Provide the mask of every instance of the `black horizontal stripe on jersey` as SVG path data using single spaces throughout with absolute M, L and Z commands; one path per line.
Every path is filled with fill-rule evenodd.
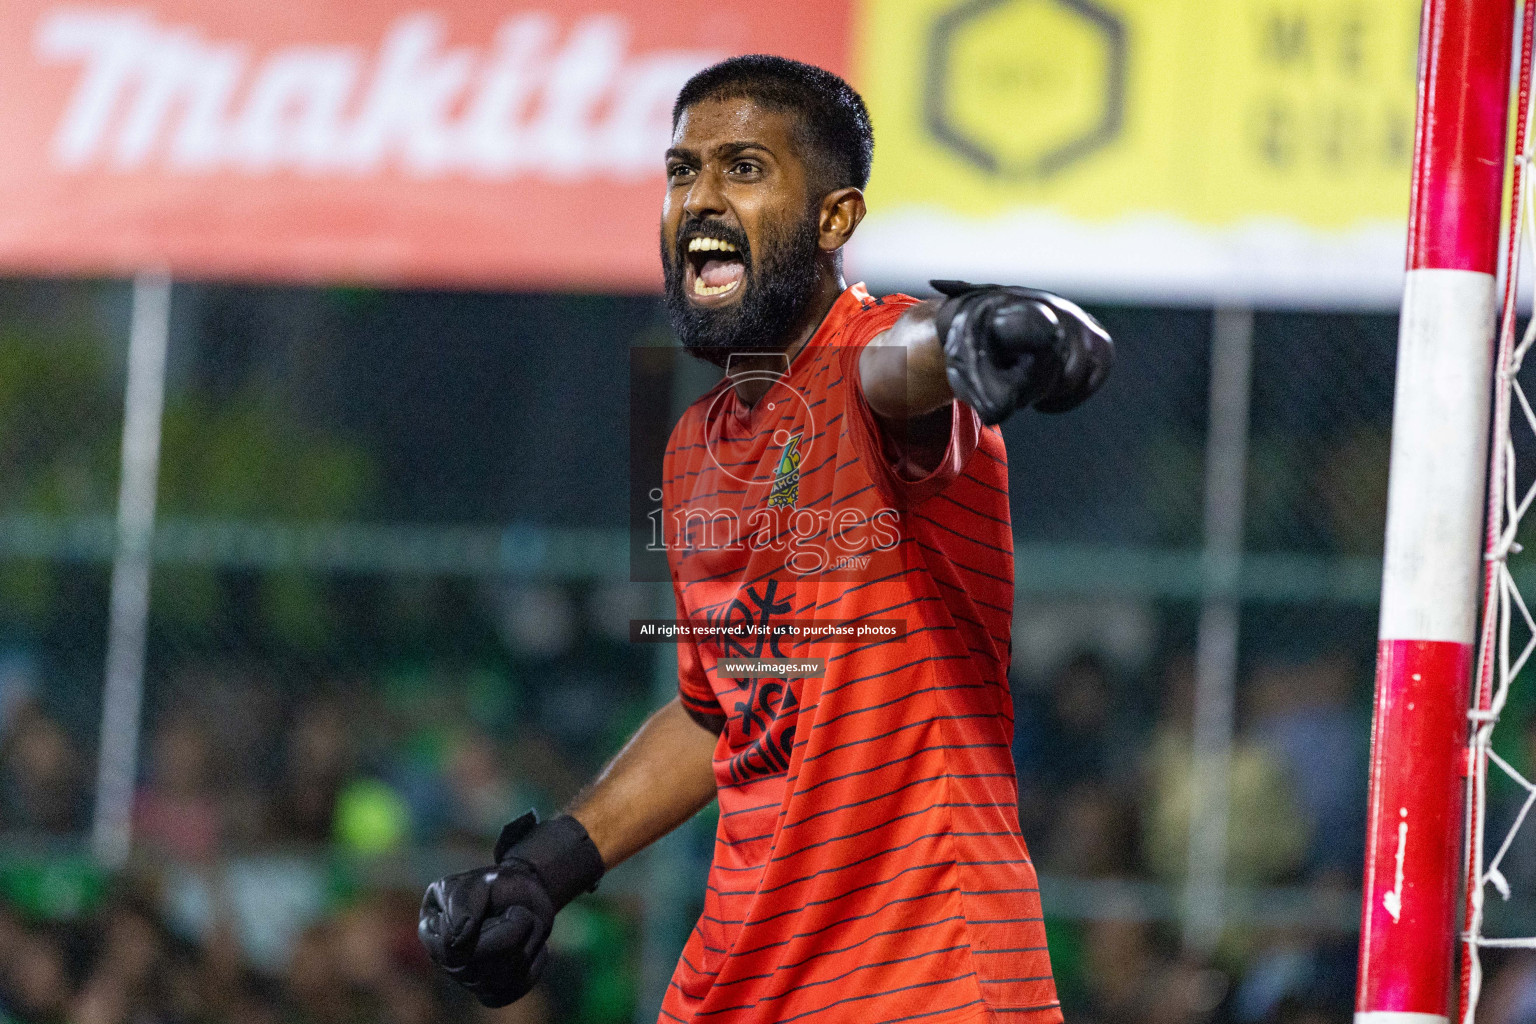
M 810 439 L 812 443 L 822 440 L 829 432 L 834 424 L 841 419 L 842 414 L 838 413 L 822 425 L 821 428 L 812 434 Z M 842 437 L 838 433 L 835 437 Z
M 856 893 L 888 885 L 898 881 L 906 874 L 913 871 L 952 867 L 949 861 L 940 861 L 933 864 L 913 865 L 899 871 L 889 877 L 858 885 L 835 896 L 806 902 L 759 918 L 734 921 L 712 918 L 705 914 L 701 916 L 722 925 L 756 926 L 785 917 L 798 915 L 812 908 L 836 903 Z
M 847 522 L 840 527 L 841 533 L 834 538 L 844 554 L 872 553 L 879 551 L 894 551 L 903 544 L 912 542 L 910 535 L 903 534 L 900 540 L 888 547 L 881 548 L 871 545 L 868 549 L 859 551 L 850 551 L 841 543 L 841 539 L 849 532 L 868 526 L 880 512 L 889 510 L 878 509 L 873 513 L 865 515 L 855 521 Z M 830 522 L 813 534 L 802 538 L 796 537 L 797 542 L 806 544 L 829 539 Z M 793 526 L 781 531 L 772 538 L 768 546 L 793 532 Z M 857 508 L 848 511 L 858 512 Z
M 1013 552 L 1011 548 L 1004 548 L 972 536 L 919 512 L 914 511 L 910 513 L 913 517 L 955 536 L 971 544 L 996 552 L 1012 561 L 1013 557 Z
M 952 619 L 974 627 L 984 633 L 995 642 L 1001 642 L 999 638 L 991 634 L 986 624 L 978 620 L 965 615 L 946 603 L 946 610 Z M 963 589 L 948 583 L 950 587 L 964 593 Z M 934 600 L 942 600 L 942 598 L 934 598 Z
M 976 999 L 968 1002 L 936 1010 L 926 1011 L 895 1018 L 885 1018 L 877 1024 L 900 1024 L 904 1022 L 953 1012 L 983 1003 L 982 999 Z
M 995 949 L 978 949 L 973 947 L 971 951 L 973 955 L 985 955 L 1019 953 L 1038 952 L 1047 951 L 1048 947 L 1043 945 L 1032 947 L 1019 947 Z M 1042 977 L 1033 979 L 1007 979 L 1010 980 L 1044 980 Z
M 724 495 L 743 495 L 747 493 L 747 488 L 731 489 L 723 487 L 714 491 L 691 495 L 674 503 L 675 507 L 688 505 L 695 502 Z M 764 481 L 765 487 L 768 482 Z
M 1011 578 L 1000 576 L 982 569 L 968 565 L 955 558 L 949 553 L 924 543 L 920 539 L 916 542 L 922 548 L 945 559 L 948 563 L 956 568 L 982 577 L 991 579 L 1012 588 L 1014 582 Z
M 742 808 L 729 812 L 725 812 L 720 815 L 721 818 L 730 818 L 742 814 L 770 809 L 780 806 L 778 801 L 746 808 Z
M 1016 809 L 1016 804 L 1002 804 L 994 802 L 978 802 L 953 801 L 933 803 L 919 809 L 903 813 L 875 825 L 830 837 L 798 848 L 789 852 L 770 856 L 769 863 L 783 862 L 811 850 L 873 833 L 907 819 L 942 809 L 961 808 L 991 808 L 1012 807 Z M 952 835 L 966 835 L 955 831 Z
M 701 1011 L 695 1016 L 700 1018 L 724 1012 L 753 1009 L 803 991 L 844 980 L 859 972 L 881 967 L 887 967 L 966 949 L 964 944 L 927 951 L 889 960 L 861 964 L 833 977 L 800 983 L 782 992 L 762 996 L 751 1003 Z M 796 1016 L 806 1016 L 829 1007 L 825 1007 Z M 854 998 L 874 998 L 879 993 Z M 792 1020 L 797 1018 L 791 1017 L 782 1020 Z
M 996 604 L 983 600 L 970 590 L 959 584 L 935 575 L 931 577 L 940 586 L 955 591 L 962 595 L 974 606 L 979 606 L 994 611 L 1012 616 L 1012 608 Z
M 681 589 L 685 591 L 698 584 L 714 582 L 740 576 L 746 566 L 744 561 L 742 564 L 718 573 L 694 579 L 690 579 L 682 584 Z M 740 585 L 745 586 L 758 582 L 776 572 L 782 571 L 783 566 L 777 566 L 755 579 L 740 581 Z M 729 603 L 735 596 L 719 603 Z
M 734 847 L 750 842 L 754 842 L 772 838 L 774 833 L 770 833 L 733 839 L 725 839 L 717 836 L 715 841 L 717 845 L 723 845 L 729 847 Z
M 1005 458 L 1001 458 L 987 450 L 984 446 L 978 445 L 975 450 L 978 453 L 989 459 L 995 463 L 1006 468 L 1008 464 Z
M 700 946 L 707 951 L 722 954 L 729 954 L 729 950 L 709 946 L 699 925 L 696 923 L 691 931 L 699 936 Z
M 712 972 L 704 971 L 692 963 L 685 954 L 680 955 L 680 961 L 692 971 L 696 975 L 700 977 L 710 978 L 718 976 L 718 971 Z
M 920 894 L 894 898 L 865 913 L 843 917 L 811 930 L 791 934 L 787 939 L 729 953 L 730 957 L 743 956 L 786 945 L 797 939 L 812 938 L 831 929 L 876 917 L 890 908 L 897 905 L 916 902 L 942 896 L 951 896 L 960 894 L 957 886 L 948 888 L 931 890 Z
M 966 481 L 999 494 L 1006 498 L 1010 495 L 1007 485 L 999 486 L 988 482 L 968 470 L 957 477 L 955 482 Z
M 671 450 L 674 460 L 681 457 L 682 452 L 694 450 L 703 450 L 711 455 L 711 465 L 719 461 L 710 450 L 713 446 L 707 440 L 681 445 Z M 767 424 L 749 434 L 741 437 L 722 438 L 720 443 L 731 444 L 751 444 L 754 439 L 769 433 Z M 842 418 L 842 413 L 838 413 L 827 420 L 820 429 L 811 434 L 809 440 L 813 442 L 821 439 L 836 422 Z M 727 462 L 722 465 L 739 466 L 762 462 L 762 456 L 737 462 Z M 771 445 L 771 441 L 765 452 L 778 450 Z M 776 422 L 781 423 L 786 417 L 780 417 Z
M 856 859 L 842 862 L 786 881 L 770 887 L 757 887 L 747 890 L 714 890 L 721 896 L 761 895 L 775 892 L 812 879 L 857 867 L 891 854 L 905 851 L 923 841 L 956 834 L 946 829 L 926 833 L 894 846 L 884 848 Z M 1000 838 L 1005 837 L 1016 837 L 1013 832 L 1002 831 L 973 834 Z M 936 865 L 918 865 L 923 868 Z
M 714 983 L 711 976 L 706 975 L 704 981 L 700 982 L 695 979 L 690 979 L 691 983 L 700 985 L 702 989 L 701 993 L 695 994 L 690 992 L 681 985 L 675 977 L 669 982 L 668 989 L 676 992 L 684 999 L 694 1003 L 700 1003 L 706 998 Z M 662 1013 L 674 1020 L 683 1020 L 663 1009 Z
M 764 864 L 760 863 L 759 864 L 747 865 L 737 867 L 714 864 L 711 870 L 720 872 L 733 871 L 749 871 L 762 872 Z
M 908 537 L 888 547 L 880 547 L 873 543 L 855 550 L 844 550 L 838 553 L 838 558 L 871 558 L 878 555 L 895 552 L 904 545 L 912 543 L 912 539 Z M 805 544 L 825 540 L 828 535 L 823 531 L 804 540 Z M 815 576 L 824 570 L 797 572 L 790 570 L 791 574 L 803 578 L 807 576 Z M 794 614 L 799 615 L 813 608 L 814 604 L 808 603 L 795 610 Z M 847 569 L 828 569 L 824 571 L 837 572 L 847 572 L 852 571 Z
M 714 582 L 743 572 L 747 564 L 744 560 L 743 564 L 727 571 L 683 583 L 681 588 L 684 592 L 697 583 Z M 755 583 L 761 582 L 777 574 L 785 572 L 785 566 L 781 563 L 776 563 L 755 577 L 738 581 L 738 586 L 749 586 Z M 733 595 L 711 605 L 701 607 L 708 608 L 718 607 L 735 599 Z
M 788 538 L 793 538 L 792 545 L 805 545 L 830 539 L 828 526 L 821 527 L 816 533 L 803 537 L 795 536 L 793 522 L 761 543 L 754 542 L 754 547 L 765 548 L 776 548 Z M 842 554 L 852 556 L 898 550 L 903 544 L 911 543 L 914 539 L 909 535 L 903 534 L 900 540 L 888 547 L 883 548 L 872 545 L 865 549 L 854 551 L 843 551 Z M 872 514 L 857 522 L 848 523 L 842 527 L 844 533 L 867 525 L 874 519 Z M 808 509 L 825 500 L 825 496 L 817 501 L 804 503 L 803 509 Z
M 935 724 L 939 722 L 994 717 L 994 713 L 968 713 L 954 715 L 934 716 L 906 724 L 881 734 L 850 741 L 830 747 L 816 754 L 805 756 L 804 761 L 814 761 L 841 750 L 887 738 L 905 730 Z M 804 746 L 809 740 L 796 740 L 794 747 Z
M 904 763 L 919 754 L 940 750 L 988 748 L 1007 748 L 1009 744 L 996 742 L 969 744 L 944 744 L 928 746 L 912 754 L 893 759 L 874 766 L 850 772 L 824 779 L 803 789 L 794 790 L 791 797 L 807 794 L 825 785 L 873 772 Z
M 788 1017 L 780 1018 L 775 1024 L 786 1024 L 849 1003 L 882 997 L 912 990 L 957 982 L 974 977 L 974 972 L 968 972 L 954 977 L 916 983 L 878 992 L 845 997 L 825 1006 Z M 973 1005 L 977 1001 L 962 1005 Z
M 968 656 L 960 654 L 935 654 L 910 661 L 875 673 L 846 680 L 833 687 L 821 690 L 821 699 L 857 683 L 883 678 L 898 672 L 927 663 L 960 660 L 969 661 Z M 826 722 L 820 723 L 814 728 L 819 728 L 837 719 L 830 719 Z M 884 705 L 869 705 L 865 710 L 874 709 Z M 913 691 L 902 696 L 909 696 L 913 693 L 927 691 Z M 846 621 L 855 622 L 859 620 L 853 619 Z
M 812 727 L 813 732 L 833 725 L 855 715 L 881 710 L 922 694 L 951 690 L 972 689 L 985 689 L 985 685 L 977 683 L 955 683 L 916 688 L 905 692 L 889 700 L 848 710 L 815 723 Z M 954 660 L 963 656 L 947 655 L 924 659 L 923 662 Z M 879 675 L 888 675 L 909 666 L 899 667 Z
M 671 476 L 663 478 L 663 486 L 670 486 L 675 487 L 688 477 L 696 477 L 709 470 L 710 467 L 701 467 L 693 469 L 685 469 L 678 472 Z
M 782 777 L 788 773 L 786 769 L 763 775 L 756 775 L 737 781 L 733 781 L 718 787 L 720 789 L 728 789 L 733 790 L 744 789 L 752 785 L 765 781 Z
M 875 484 L 871 483 L 858 489 L 843 495 L 832 502 L 832 507 L 834 509 L 853 498 L 865 492 L 874 488 Z
M 1017 834 L 1008 830 L 997 831 L 957 833 L 946 829 L 927 833 L 856 859 L 844 862 L 791 879 L 771 887 L 746 890 L 712 890 L 721 896 L 761 895 L 775 892 L 816 878 L 861 866 L 885 856 L 905 851 L 923 841 L 949 836 L 1008 838 L 1018 838 Z M 987 862 L 965 862 L 943 861 L 913 866 L 906 870 L 938 866 L 945 864 L 966 864 L 972 866 L 988 863 L 995 866 L 1005 863 L 1031 865 L 1031 860 L 1024 858 L 1007 861 Z
M 923 566 L 913 565 L 895 572 L 850 586 L 838 595 L 819 605 L 814 604 L 808 604 L 799 609 L 799 613 L 814 609 L 824 608 L 841 601 L 850 594 L 869 586 L 888 581 L 919 571 Z M 896 547 L 913 540 L 909 537 L 905 537 Z
M 827 491 L 812 498 L 803 499 L 798 505 L 799 509 L 814 508 L 830 501 L 829 507 L 835 508 L 837 504 L 851 496 L 856 495 L 869 488 L 867 486 L 842 497 L 835 501 L 831 501 L 838 481 L 835 475 L 830 482 Z M 809 474 L 801 474 L 803 478 Z
M 1032 860 L 1026 856 L 1019 858 L 1006 858 L 991 860 L 955 861 L 956 866 L 1005 866 L 1032 865 Z M 1039 892 L 1036 887 L 1010 891 L 1027 892 Z
M 863 613 L 856 617 L 839 621 L 853 623 L 865 619 L 882 615 L 916 604 L 927 602 L 942 601 L 937 595 L 920 595 L 910 599 L 878 609 Z M 839 603 L 854 590 L 859 588 L 851 588 L 837 596 L 815 606 L 815 611 L 820 611 Z M 901 575 L 913 570 L 905 570 L 894 575 Z
M 800 502 L 798 508 L 802 510 L 815 508 L 831 499 L 836 483 L 835 477 L 832 487 L 824 494 Z M 785 538 L 793 535 L 793 526 L 788 526 L 772 536 L 764 546 L 772 547 Z M 869 489 L 872 484 L 841 497 L 828 506 L 835 509 L 839 504 Z M 807 542 L 824 538 L 827 531 L 823 528 L 810 537 L 803 539 Z M 780 570 L 781 566 L 770 570 L 770 574 Z M 889 550 L 893 550 L 900 544 L 894 546 Z M 749 582 L 756 582 L 763 577 L 757 579 Z
M 830 462 L 834 461 L 837 455 L 835 448 L 827 457 L 813 467 L 805 468 L 801 468 L 801 480 L 805 479 L 824 467 Z
M 709 466 L 700 466 L 700 472 L 706 472 L 712 466 L 734 477 L 732 470 L 741 470 L 762 466 L 766 457 L 770 458 L 778 451 L 769 442 L 765 442 L 763 451 L 738 460 L 721 459 L 718 453 L 711 452 Z M 724 439 L 721 443 L 727 445 L 741 445 L 756 444 L 756 437 L 769 432 L 765 428 L 749 438 Z
M 730 569 L 713 575 L 689 580 L 681 584 L 681 590 L 685 591 L 699 583 L 717 582 L 733 576 L 740 577 L 750 563 L 750 551 L 743 551 L 741 564 Z M 746 587 L 763 581 L 786 571 L 783 562 L 776 562 L 758 575 L 749 579 L 737 578 L 738 588 Z M 731 595 L 709 605 L 701 606 L 695 613 L 729 604 L 737 595 Z
M 908 630 L 896 636 L 884 638 L 861 645 L 837 654 L 828 656 L 825 660 L 829 663 L 863 652 L 872 648 L 906 641 L 912 637 L 922 633 L 955 631 L 959 628 L 953 624 L 945 625 L 940 624 L 922 627 L 918 629 Z
M 771 978 L 779 972 L 798 968 L 817 959 L 852 951 L 878 938 L 907 933 L 948 923 L 964 920 L 964 915 L 957 914 L 952 916 L 895 929 L 890 929 L 874 933 L 847 946 L 816 952 L 796 962 L 778 964 L 769 973 L 734 978 L 719 984 L 721 988 L 746 981 L 753 981 Z
M 1008 778 L 1014 778 L 1014 774 L 997 772 L 991 773 L 956 774 L 946 772 L 932 776 L 909 781 L 884 792 L 858 800 L 816 811 L 793 822 L 786 823 L 781 826 L 782 830 L 787 830 L 832 813 L 866 805 L 889 797 L 917 785 L 951 779 Z
M 980 518 L 988 520 L 1012 528 L 1012 523 L 1010 519 L 1005 519 L 991 515 L 969 506 L 953 498 L 943 491 L 939 491 L 934 497 L 944 500 L 957 507 Z

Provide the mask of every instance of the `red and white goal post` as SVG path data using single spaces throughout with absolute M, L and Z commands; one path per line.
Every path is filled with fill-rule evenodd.
M 1356 1024 L 1444 1024 L 1454 1015 L 1473 1021 L 1481 982 L 1480 950 L 1491 945 L 1536 945 L 1536 939 L 1490 938 L 1482 933 L 1483 895 L 1489 886 L 1508 895 L 1500 867 L 1509 837 L 1489 857 L 1484 841 L 1486 777 L 1490 763 L 1523 786 L 1528 796 L 1515 830 L 1536 797 L 1536 787 L 1490 750 L 1489 741 L 1509 687 L 1536 647 L 1536 626 L 1505 564 L 1536 488 L 1517 490 L 1511 427 L 1536 432 L 1536 416 L 1514 376 L 1534 335 L 1514 338 L 1520 268 L 1532 233 L 1529 170 L 1533 0 L 1522 9 L 1518 68 L 1513 66 L 1517 0 L 1425 0 L 1421 31 L 1418 112 L 1405 291 L 1399 341 L 1373 732 Z M 1504 240 L 1504 289 L 1497 290 L 1512 80 L 1516 94 L 1512 211 Z

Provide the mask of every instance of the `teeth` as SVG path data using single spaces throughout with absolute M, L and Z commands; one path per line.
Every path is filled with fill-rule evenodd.
M 691 252 L 706 251 L 713 251 L 738 252 L 737 247 L 730 243 L 720 239 L 704 237 L 696 237 L 689 242 L 687 251 Z
M 699 277 L 694 279 L 694 293 L 699 296 L 711 296 L 725 293 L 737 287 L 740 281 L 734 281 L 723 285 L 711 286 L 705 285 Z

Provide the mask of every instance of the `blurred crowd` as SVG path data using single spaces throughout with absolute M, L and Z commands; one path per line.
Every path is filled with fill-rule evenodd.
M 527 807 L 556 810 L 652 705 L 649 652 L 594 633 L 549 594 L 517 604 L 522 659 L 491 668 L 396 667 L 371 675 L 290 682 L 261 664 L 191 659 L 165 673 L 147 717 L 132 864 L 122 872 L 103 874 L 83 852 L 90 811 L 91 740 L 70 730 L 38 677 L 0 684 L 0 1019 L 5 1024 L 354 1024 L 427 1024 L 463 1020 L 598 1024 L 632 1020 L 638 1000 L 640 897 L 620 880 L 561 915 L 548 985 L 507 1011 L 485 1012 L 433 975 L 413 935 L 423 881 L 484 859 L 502 823 Z M 1348 1021 L 1352 1009 L 1369 722 L 1369 667 L 1338 651 L 1272 655 L 1245 667 L 1232 769 L 1229 877 L 1255 908 L 1204 955 L 1187 954 L 1177 920 L 1189 829 L 1193 658 L 1176 650 L 1133 672 L 1102 652 L 1077 650 L 1040 673 L 1015 672 L 1021 822 L 1043 877 L 1054 966 L 1071 1024 L 1316 1024 Z M 1536 959 L 1512 956 L 1490 961 L 1487 1024 L 1536 1024 Z M 1536 893 L 1536 858 L 1516 850 L 1507 869 L 1513 883 Z M 1518 765 L 1536 761 L 1536 729 L 1509 755 Z M 1496 802 L 1495 820 L 1513 814 L 1509 801 Z
M 1188 654 L 1174 654 L 1145 685 L 1129 685 L 1096 656 L 1078 656 L 1038 687 L 1022 690 L 1015 747 L 1020 776 L 1021 817 L 1042 874 L 1087 879 L 1142 879 L 1164 883 L 1162 890 L 1132 889 L 1103 916 L 1063 923 L 1052 936 L 1053 963 L 1075 1023 L 1236 1021 L 1242 1024 L 1347 1021 L 1352 1013 L 1356 937 L 1347 928 L 1358 912 L 1358 881 L 1362 859 L 1369 710 L 1358 701 L 1362 679 L 1352 659 L 1338 654 L 1275 658 L 1255 665 L 1242 685 L 1241 716 L 1231 765 L 1228 878 L 1236 889 L 1296 893 L 1308 910 L 1291 920 L 1276 912 L 1229 928 L 1216 949 L 1198 957 L 1183 951 L 1175 917 L 1182 894 L 1190 824 L 1194 663 Z
M 123 872 L 102 873 L 84 851 L 90 824 L 94 737 L 66 727 L 70 708 L 57 706 L 39 668 L 23 659 L 0 657 L 0 1024 L 234 1024 L 420 1024 L 481 1019 L 532 1024 L 629 1021 L 636 997 L 636 898 L 622 882 L 569 908 L 551 941 L 550 984 L 515 1007 L 491 1014 L 431 971 L 414 933 L 421 892 L 430 879 L 486 861 L 503 823 L 530 807 L 547 815 L 566 803 L 609 748 L 646 713 L 649 676 L 617 671 L 612 656 L 634 657 L 615 641 L 564 627 L 567 594 L 534 595 L 507 612 L 507 629 L 528 631 L 515 664 L 445 666 L 414 660 L 356 676 L 326 675 L 246 661 L 189 659 L 152 682 L 146 708 L 132 860 Z
M 299 700 L 251 672 L 189 668 L 151 724 L 135 818 L 135 858 L 123 873 L 102 875 L 79 850 L 88 822 L 88 757 L 33 694 L 12 699 L 0 739 L 0 820 L 8 837 L 9 860 L 0 861 L 0 1021 L 72 1024 L 363 1024 L 436 1024 L 447 1021 L 628 1021 L 634 970 L 624 964 L 633 909 L 613 899 L 580 904 L 554 940 L 553 976 L 574 981 L 538 994 L 501 1013 L 486 1012 L 434 973 L 415 938 L 416 914 L 424 880 L 486 860 L 497 831 L 517 810 L 553 807 L 573 792 L 580 775 L 556 743 L 531 724 L 498 735 L 476 716 L 479 682 L 414 680 L 412 695 L 373 686 L 337 686 Z M 582 979 L 593 962 L 615 977 L 607 986 Z
M 472 1001 L 457 999 L 432 974 L 414 937 L 415 902 L 409 893 L 381 893 L 313 923 L 297 937 L 287 968 L 275 975 L 255 970 L 230 932 L 218 930 L 201 941 L 191 941 L 169 928 L 153 902 L 125 887 L 79 921 L 28 922 L 13 911 L 0 912 L 0 1020 L 97 1024 L 218 1021 L 233 1024 L 265 1024 L 379 1021 L 383 1024 L 431 1024 L 438 1021 L 473 1019 Z M 525 1021 L 548 1020 L 543 1007 L 532 1004 L 495 1019 Z

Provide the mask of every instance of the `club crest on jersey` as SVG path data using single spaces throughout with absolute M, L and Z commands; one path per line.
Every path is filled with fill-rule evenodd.
M 802 435 L 798 433 L 791 436 L 785 443 L 767 504 L 771 508 L 793 507 L 797 502 L 799 490 L 801 453 L 799 447 Z

